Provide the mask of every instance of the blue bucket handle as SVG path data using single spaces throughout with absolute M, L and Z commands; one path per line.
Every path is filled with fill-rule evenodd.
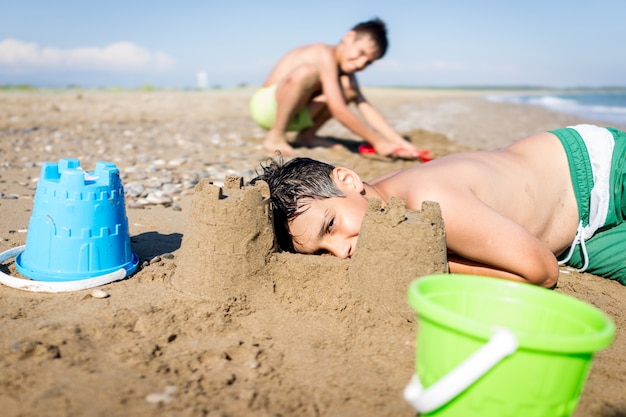
M 125 267 L 107 274 L 80 280 L 54 282 L 38 281 L 10 276 L 0 270 L 0 283 L 9 287 L 22 290 L 34 292 L 59 293 L 82 290 L 104 285 L 116 281 L 124 279 L 127 275 Z M 16 256 L 25 250 L 25 244 L 0 253 L 0 264 L 11 258 Z

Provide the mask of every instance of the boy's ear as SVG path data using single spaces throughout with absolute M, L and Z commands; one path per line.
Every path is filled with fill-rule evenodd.
M 345 192 L 348 191 L 355 191 L 359 193 L 364 190 L 363 182 L 358 174 L 354 171 L 350 169 L 343 167 L 335 167 L 331 173 L 331 177 L 341 191 Z
M 343 39 L 342 39 L 344 43 L 349 44 L 353 42 L 356 38 L 356 33 L 354 30 L 350 30 L 344 35 Z

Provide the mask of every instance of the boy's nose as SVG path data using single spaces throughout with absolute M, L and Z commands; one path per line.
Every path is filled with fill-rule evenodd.
M 358 69 L 361 70 L 365 69 L 371 62 L 369 61 L 367 57 L 362 57 L 358 62 Z
M 338 239 L 331 243 L 329 248 L 331 253 L 335 256 L 344 259 L 351 257 L 351 243 L 349 239 Z

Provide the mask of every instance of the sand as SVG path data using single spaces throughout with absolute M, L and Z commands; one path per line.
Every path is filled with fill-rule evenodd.
M 94 298 L 89 290 L 58 294 L 33 293 L 0 286 L 0 407 L 3 416 L 126 416 L 130 415 L 181 416 L 350 416 L 354 415 L 411 416 L 415 414 L 401 395 L 413 371 L 417 320 L 406 301 L 406 286 L 416 277 L 445 270 L 445 251 L 437 205 L 410 214 L 392 207 L 383 213 L 371 206 L 363 230 L 361 251 L 351 260 L 274 252 L 262 189 L 241 186 L 268 155 L 261 146 L 263 133 L 246 115 L 250 89 L 197 92 L 155 91 L 151 92 L 51 91 L 0 92 L 0 252 L 25 243 L 41 163 L 67 157 L 79 158 L 84 169 L 93 169 L 97 160 L 111 161 L 119 167 L 126 190 L 126 206 L 132 250 L 140 258 L 140 270 L 128 279 L 103 286 L 108 298 Z M 398 130 L 437 156 L 468 149 L 495 149 L 531 133 L 586 121 L 528 106 L 488 102 L 481 98 L 485 92 L 369 89 L 365 93 Z M 557 290 L 597 306 L 617 323 L 616 339 L 610 348 L 598 353 L 575 416 L 626 416 L 626 323 L 621 314 L 626 297 L 626 288 L 615 282 L 563 267 Z M 412 163 L 356 154 L 356 139 L 338 124 L 330 122 L 321 133 L 343 140 L 347 149 L 298 149 L 299 154 L 354 168 L 366 179 Z M 13 262 L 5 262 L 1 271 L 17 276 Z

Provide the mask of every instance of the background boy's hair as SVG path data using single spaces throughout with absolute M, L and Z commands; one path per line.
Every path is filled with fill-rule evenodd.
M 357 33 L 357 38 L 364 35 L 369 35 L 373 41 L 377 46 L 379 53 L 378 59 L 382 58 L 386 53 L 388 46 L 388 42 L 386 24 L 380 18 L 373 18 L 375 19 L 359 23 L 351 29 Z
M 261 164 L 262 173 L 257 172 L 257 176 L 250 181 L 251 185 L 260 180 L 267 182 L 270 189 L 270 198 L 274 222 L 274 227 L 279 247 L 283 250 L 294 251 L 293 244 L 293 237 L 289 231 L 288 223 L 309 208 L 308 199 L 320 199 L 345 196 L 336 186 L 331 177 L 334 166 L 308 158 L 295 158 L 286 162 L 281 157 L 278 161 L 270 158 L 265 165 Z

